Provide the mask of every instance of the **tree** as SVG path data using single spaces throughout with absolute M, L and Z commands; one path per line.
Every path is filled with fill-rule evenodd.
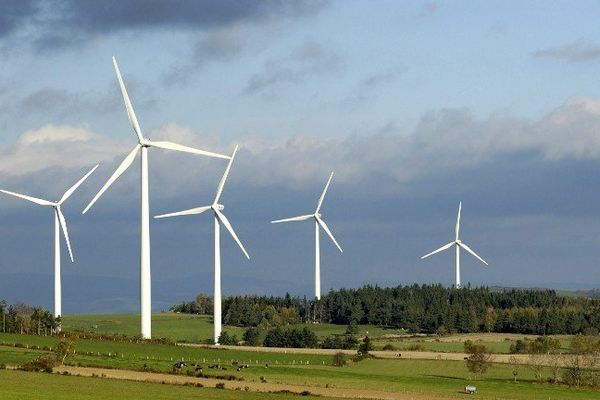
M 371 340 L 368 335 L 363 338 L 363 339 L 359 346 L 358 351 L 358 355 L 364 356 L 368 356 L 369 352 L 373 350 L 373 346 L 371 342 Z
M 511 367 L 511 371 L 514 378 L 514 383 L 517 383 L 517 374 L 518 376 L 520 370 L 521 364 L 520 360 L 516 357 L 512 355 L 509 359 L 509 363 Z
M 469 371 L 478 374 L 482 378 L 484 373 L 491 367 L 491 356 L 487 354 L 487 350 L 485 345 L 475 344 L 468 339 L 464 344 L 465 349 L 469 355 L 466 359 L 466 365 Z
M 56 360 L 63 364 L 68 356 L 74 355 L 75 353 L 76 340 L 72 337 L 68 336 L 62 336 L 59 340 L 54 350 L 54 354 L 56 358 Z
M 258 328 L 254 327 L 250 327 L 244 332 L 243 339 L 246 345 L 253 346 L 258 346 L 260 343 L 260 331 Z
M 341 352 L 336 352 L 333 357 L 333 365 L 338 367 L 342 367 L 346 365 L 346 354 L 340 351 Z
M 235 335 L 231 335 L 226 331 L 222 331 L 218 339 L 218 343 L 222 345 L 237 345 L 238 343 L 238 339 Z

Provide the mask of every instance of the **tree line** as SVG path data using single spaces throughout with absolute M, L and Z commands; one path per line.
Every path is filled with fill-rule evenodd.
M 60 318 L 56 319 L 49 311 L 39 307 L 34 307 L 19 303 L 9 305 L 4 301 L 0 301 L 0 326 L 1 332 L 6 333 L 35 334 L 42 335 L 53 334 L 60 325 Z
M 228 325 L 247 327 L 253 326 L 265 329 L 311 321 L 344 325 L 357 324 L 369 324 L 393 328 L 402 328 L 413 333 L 449 333 L 494 332 L 544 335 L 553 334 L 594 334 L 600 330 L 600 299 L 559 295 L 555 290 L 523 289 L 503 289 L 483 287 L 448 288 L 441 285 L 415 285 L 385 288 L 368 284 L 360 288 L 332 290 L 318 301 L 287 295 L 282 297 L 249 295 L 225 297 L 223 301 L 223 322 Z M 207 295 L 199 295 L 195 301 L 174 305 L 171 310 L 177 312 L 205 314 L 212 314 L 212 301 Z

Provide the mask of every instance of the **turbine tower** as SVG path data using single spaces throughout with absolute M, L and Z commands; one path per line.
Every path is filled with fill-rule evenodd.
M 227 156 L 189 147 L 166 141 L 151 141 L 144 137 L 140 127 L 123 81 L 115 58 L 112 59 L 130 123 L 137 137 L 138 142 L 112 175 L 83 211 L 84 215 L 111 185 L 133 162 L 137 154 L 141 152 L 141 245 L 140 260 L 141 334 L 144 339 L 151 339 L 151 283 L 150 250 L 149 207 L 148 168 L 148 148 L 153 147 L 225 159 L 230 159 Z
M 54 317 L 57 318 L 62 315 L 62 305 L 61 300 L 62 296 L 61 283 L 61 262 L 60 239 L 60 230 L 62 230 L 71 262 L 74 262 L 66 221 L 61 209 L 62 205 L 74 192 L 96 169 L 99 165 L 96 165 L 76 183 L 64 193 L 62 197 L 57 202 L 53 202 L 13 192 L 5 190 L 0 190 L 1 192 L 44 206 L 52 206 L 54 209 L 54 219 L 55 223 L 54 236 L 54 249 L 55 253 L 54 258 L 55 262 L 54 275 Z
M 336 240 L 325 222 L 321 217 L 320 210 L 326 193 L 333 177 L 334 173 L 332 172 L 317 204 L 316 210 L 313 214 L 305 215 L 283 219 L 271 221 L 271 223 L 293 222 L 314 219 L 315 233 L 315 298 L 320 301 L 321 295 L 320 270 L 320 253 L 319 232 L 319 228 L 323 229 L 337 247 L 342 254 L 344 252 Z
M 455 240 L 447 244 L 436 250 L 421 257 L 421 259 L 424 259 L 439 252 L 441 252 L 455 246 L 456 258 L 455 285 L 456 289 L 461 287 L 460 272 L 460 249 L 462 248 L 486 265 L 488 265 L 488 263 L 474 252 L 471 248 L 461 241 L 459 237 L 460 229 L 460 223 L 462 203 L 461 201 L 459 204 L 457 219 L 455 229 Z
M 162 218 L 191 215 L 196 215 L 204 213 L 205 211 L 212 210 L 214 214 L 214 314 L 214 344 L 219 345 L 218 340 L 221 334 L 222 317 L 221 296 L 221 268 L 220 245 L 220 228 L 221 224 L 225 227 L 239 246 L 246 257 L 250 259 L 248 254 L 225 215 L 221 212 L 225 207 L 219 203 L 221 195 L 238 147 L 236 145 L 223 176 L 218 186 L 216 195 L 211 205 L 199 207 L 177 212 L 155 216 L 155 218 Z

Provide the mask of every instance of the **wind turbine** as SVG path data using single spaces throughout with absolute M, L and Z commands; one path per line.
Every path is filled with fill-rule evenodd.
M 459 202 L 458 214 L 455 229 L 455 240 L 447 244 L 436 250 L 421 257 L 421 259 L 424 259 L 439 252 L 443 251 L 455 246 L 456 256 L 456 275 L 455 288 L 461 288 L 460 275 L 460 248 L 462 248 L 480 261 L 486 265 L 488 265 L 488 263 L 474 252 L 471 248 L 461 241 L 459 237 L 462 202 Z
M 112 59 L 130 123 L 139 141 L 84 210 L 84 215 L 98 199 L 111 185 L 133 162 L 137 154 L 141 152 L 141 237 L 140 270 L 141 322 L 141 336 L 146 339 L 151 338 L 151 285 L 150 252 L 149 207 L 148 168 L 148 148 L 153 147 L 225 159 L 230 159 L 227 156 L 189 147 L 166 141 L 151 141 L 143 136 L 143 135 L 127 92 L 118 66 L 114 56 Z
M 214 214 L 214 314 L 214 344 L 219 345 L 218 340 L 221 334 L 222 315 L 221 300 L 221 268 L 220 245 L 220 225 L 223 224 L 241 249 L 245 256 L 249 259 L 248 254 L 225 215 L 221 211 L 225 208 L 219 201 L 221 195 L 238 147 L 236 145 L 223 176 L 218 186 L 216 195 L 211 205 L 199 207 L 177 212 L 155 216 L 155 218 L 162 218 L 191 215 L 196 215 L 204 213 L 205 211 L 212 210 Z
M 1 192 L 44 206 L 51 206 L 54 208 L 55 232 L 54 239 L 55 255 L 54 259 L 55 263 L 54 274 L 54 317 L 57 318 L 62 315 L 61 294 L 61 262 L 60 239 L 60 229 L 62 229 L 71 262 L 74 262 L 66 221 L 61 209 L 62 205 L 74 192 L 96 169 L 99 165 L 96 165 L 76 183 L 64 193 L 62 197 L 57 202 L 53 202 L 5 190 L 0 190 Z
M 271 223 L 293 222 L 314 219 L 315 223 L 315 298 L 319 301 L 321 297 L 320 272 L 320 255 L 319 232 L 319 228 L 322 228 L 341 252 L 344 252 L 336 240 L 325 222 L 321 217 L 320 211 L 324 198 L 334 174 L 333 172 L 332 172 L 319 199 L 315 212 L 313 214 L 305 215 L 283 219 L 271 221 Z

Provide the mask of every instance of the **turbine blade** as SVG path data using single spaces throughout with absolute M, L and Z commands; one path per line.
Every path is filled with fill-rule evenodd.
M 133 162 L 136 156 L 138 151 L 141 147 L 138 143 L 134 148 L 125 158 L 113 174 L 104 185 L 83 211 L 82 214 L 85 214 L 93 205 L 98 199 L 111 185 Z
M 56 207 L 55 209 L 58 216 L 60 225 L 62 229 L 65 239 L 71 262 L 74 262 L 69 236 L 67 227 L 66 220 L 60 208 Z
M 334 174 L 334 172 L 331 172 L 330 176 L 322 193 L 319 199 L 315 213 L 318 213 L 322 205 L 324 198 L 329 186 Z
M 145 143 L 151 146 L 169 150 L 179 151 L 199 155 L 203 155 L 217 158 L 226 159 L 230 159 L 229 156 L 198 149 L 166 141 L 145 141 Z
M 65 192 L 61 199 L 58 202 L 58 204 L 61 204 L 68 199 L 81 184 L 98 168 L 99 164 L 98 164 L 92 168 L 86 175 L 81 178 L 78 182 Z
M 458 211 L 456 224 L 455 229 L 455 239 L 458 240 L 459 240 L 460 222 L 461 214 L 462 202 L 459 202 L 459 206 Z
M 215 213 L 220 222 L 222 223 L 229 232 L 233 238 L 237 243 L 246 257 L 249 259 L 249 255 L 241 242 L 237 236 L 230 223 L 224 214 L 219 211 L 220 210 L 214 209 Z
M 195 215 L 200 214 L 212 208 L 210 207 L 212 206 L 206 206 L 202 207 L 199 207 L 172 213 L 164 214 L 153 217 L 157 219 L 172 217 L 178 216 Z
M 420 258 L 423 259 L 424 259 L 439 252 L 443 251 L 451 247 L 455 244 L 455 242 L 451 242 L 447 244 L 432 252 L 425 255 Z
M 461 242 L 457 244 L 461 247 L 479 260 L 486 265 L 490 265 L 488 263 L 473 251 L 470 247 L 465 244 Z
M 219 184 L 217 189 L 217 193 L 215 198 L 213 204 L 217 204 L 219 200 L 222 193 L 223 188 L 229 173 L 232 164 L 238 148 L 237 144 L 231 156 L 223 176 Z
M 316 216 L 313 214 L 309 214 L 311 215 L 305 215 L 288 218 L 271 221 L 271 223 L 294 222 L 292 221 L 302 221 L 310 219 Z
M 320 217 L 316 216 L 315 217 L 315 218 L 320 227 L 324 230 L 334 243 L 340 251 L 341 252 L 343 253 L 343 251 L 326 224 Z
M 30 196 L 17 193 L 5 190 L 0 190 L 2 192 L 6 194 L 10 195 L 27 200 L 34 203 L 41 205 L 49 206 L 53 206 L 56 204 L 49 201 L 37 198 Z
M 118 81 L 125 105 L 129 120 L 138 138 L 139 142 L 142 142 L 144 139 L 137 119 L 131 102 L 126 89 L 115 57 L 112 58 Z

